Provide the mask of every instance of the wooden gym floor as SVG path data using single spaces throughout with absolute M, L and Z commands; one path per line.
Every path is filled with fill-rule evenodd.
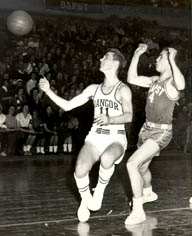
M 188 236 L 192 236 L 192 208 L 189 204 L 189 199 L 192 194 L 192 159 L 191 154 L 184 154 L 178 150 L 164 150 L 162 154 L 153 161 L 151 165 L 151 169 L 153 176 L 153 187 L 155 192 L 160 196 L 156 202 L 144 204 L 147 215 L 147 220 L 142 224 L 130 227 L 125 227 L 124 221 L 130 211 L 128 204 L 128 199 L 131 195 L 131 193 L 128 176 L 124 165 L 131 154 L 130 150 L 126 154 L 123 162 L 118 165 L 105 193 L 102 209 L 96 213 L 91 213 L 91 217 L 87 223 L 79 223 L 76 214 L 79 202 L 79 198 L 73 176 L 75 156 L 66 155 L 44 156 L 1 157 L 0 162 L 0 235 L 5 236 L 106 236 Z M 98 165 L 96 165 L 90 173 L 91 184 L 92 188 L 97 180 Z

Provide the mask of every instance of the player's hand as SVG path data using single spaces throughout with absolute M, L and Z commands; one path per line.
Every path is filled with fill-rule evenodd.
M 44 77 L 45 78 L 41 78 L 39 82 L 39 85 L 40 89 L 46 93 L 50 90 L 50 85 L 48 80 Z
M 100 115 L 98 116 L 94 119 L 94 123 L 96 123 L 101 126 L 104 125 L 108 125 L 109 123 L 109 116 L 104 115 Z
M 175 58 L 177 54 L 177 50 L 173 48 L 168 48 L 167 52 L 168 50 L 168 54 L 169 60 L 175 60 Z
M 138 48 L 136 49 L 134 55 L 135 55 L 139 56 L 146 52 L 148 48 L 147 44 L 139 44 Z

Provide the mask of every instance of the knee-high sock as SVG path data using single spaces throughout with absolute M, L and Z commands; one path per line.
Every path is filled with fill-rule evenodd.
M 109 169 L 105 169 L 101 166 L 103 165 L 100 165 L 99 172 L 99 176 L 97 185 L 95 191 L 100 192 L 98 193 L 103 194 L 105 189 L 109 182 L 113 174 L 115 169 L 115 165 L 114 165 L 110 168 Z
M 89 187 L 89 178 L 88 174 L 85 176 L 81 178 L 78 178 L 75 174 L 74 172 L 74 176 L 78 190 L 80 195 L 82 199 L 82 200 L 86 200 L 86 199 L 90 198 L 91 195 Z

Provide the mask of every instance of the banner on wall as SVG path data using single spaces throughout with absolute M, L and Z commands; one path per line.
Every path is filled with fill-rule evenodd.
M 87 14 L 103 14 L 103 0 L 46 0 L 46 9 L 55 10 L 59 10 L 68 12 L 72 13 Z

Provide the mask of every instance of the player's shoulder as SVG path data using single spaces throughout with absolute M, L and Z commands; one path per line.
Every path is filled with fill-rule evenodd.
M 119 85 L 119 91 L 126 91 L 124 90 L 128 91 L 132 91 L 131 90 L 128 84 L 123 82 L 122 81 Z
M 100 84 L 92 84 L 88 85 L 85 89 L 86 90 L 96 90 Z
M 99 84 L 92 84 L 88 85 L 83 91 L 83 94 L 89 94 L 89 96 L 93 96 L 94 95 L 96 91 L 99 86 Z

